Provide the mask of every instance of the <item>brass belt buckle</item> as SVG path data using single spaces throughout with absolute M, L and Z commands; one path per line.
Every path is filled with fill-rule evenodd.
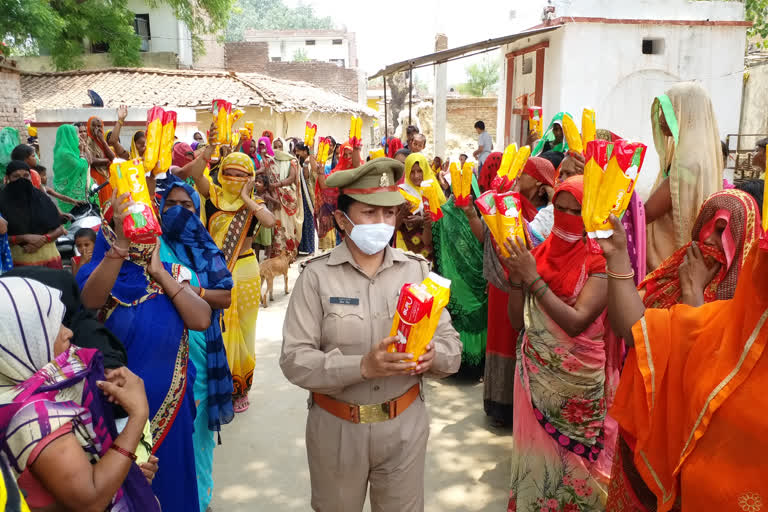
M 386 421 L 390 419 L 390 406 L 389 401 L 381 404 L 365 405 L 359 405 L 359 422 L 362 424 L 376 423 Z

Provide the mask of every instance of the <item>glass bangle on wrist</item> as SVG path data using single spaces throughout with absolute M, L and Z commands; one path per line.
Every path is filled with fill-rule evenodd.
M 137 458 L 135 454 L 130 452 L 119 446 L 113 443 L 109 448 L 116 451 L 121 454 L 130 459 L 131 461 L 136 462 Z
M 621 273 L 615 273 L 611 271 L 606 267 L 606 273 L 609 278 L 620 280 L 629 280 L 635 278 L 635 271 L 633 270 L 629 273 L 625 274 Z

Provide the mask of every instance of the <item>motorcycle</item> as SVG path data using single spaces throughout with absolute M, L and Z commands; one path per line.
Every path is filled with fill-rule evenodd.
M 65 268 L 71 268 L 72 257 L 76 255 L 75 240 L 75 235 L 79 229 L 83 228 L 94 229 L 101 225 L 101 215 L 99 207 L 90 202 L 90 198 L 97 195 L 99 191 L 110 182 L 106 182 L 100 186 L 93 186 L 88 195 L 88 203 L 74 206 L 69 213 L 73 218 L 66 233 L 56 239 L 56 247 L 61 255 L 63 264 Z

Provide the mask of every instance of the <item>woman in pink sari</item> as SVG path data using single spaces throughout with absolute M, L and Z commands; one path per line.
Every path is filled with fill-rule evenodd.
M 583 191 L 583 176 L 576 176 L 559 185 L 554 194 L 554 227 L 549 237 L 532 252 L 509 243 L 510 257 L 502 260 L 509 271 L 511 291 L 509 303 L 510 320 L 515 329 L 525 329 L 518 343 L 514 399 L 514 451 L 512 463 L 512 486 L 508 510 L 533 510 L 587 512 L 604 510 L 612 456 L 604 447 L 614 445 L 605 439 L 607 430 L 615 434 L 615 428 L 606 428 L 606 412 L 612 396 L 606 369 L 615 366 L 606 353 L 604 343 L 607 282 L 605 261 L 602 256 L 591 254 L 583 238 L 584 229 L 580 214 Z

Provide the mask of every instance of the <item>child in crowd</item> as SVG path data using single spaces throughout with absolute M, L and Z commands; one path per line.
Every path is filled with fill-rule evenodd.
M 75 205 L 81 204 L 77 200 L 62 194 L 56 192 L 53 188 L 47 187 L 47 167 L 38 164 L 34 166 L 34 168 L 40 176 L 41 184 L 40 190 L 45 193 L 50 197 Z
M 75 233 L 75 237 L 74 241 L 77 252 L 81 255 L 72 257 L 72 272 L 76 276 L 80 268 L 84 265 L 90 262 L 97 237 L 96 233 L 93 229 L 87 228 L 81 228 Z
M 270 212 L 274 212 L 280 208 L 280 203 L 275 193 L 271 188 L 269 182 L 269 177 L 265 174 L 256 174 L 254 190 L 257 195 L 262 199 Z M 254 237 L 254 241 L 253 245 L 258 259 L 260 260 L 261 251 L 264 250 L 267 259 L 271 257 L 270 250 L 272 242 L 272 229 L 260 225 L 258 233 Z

